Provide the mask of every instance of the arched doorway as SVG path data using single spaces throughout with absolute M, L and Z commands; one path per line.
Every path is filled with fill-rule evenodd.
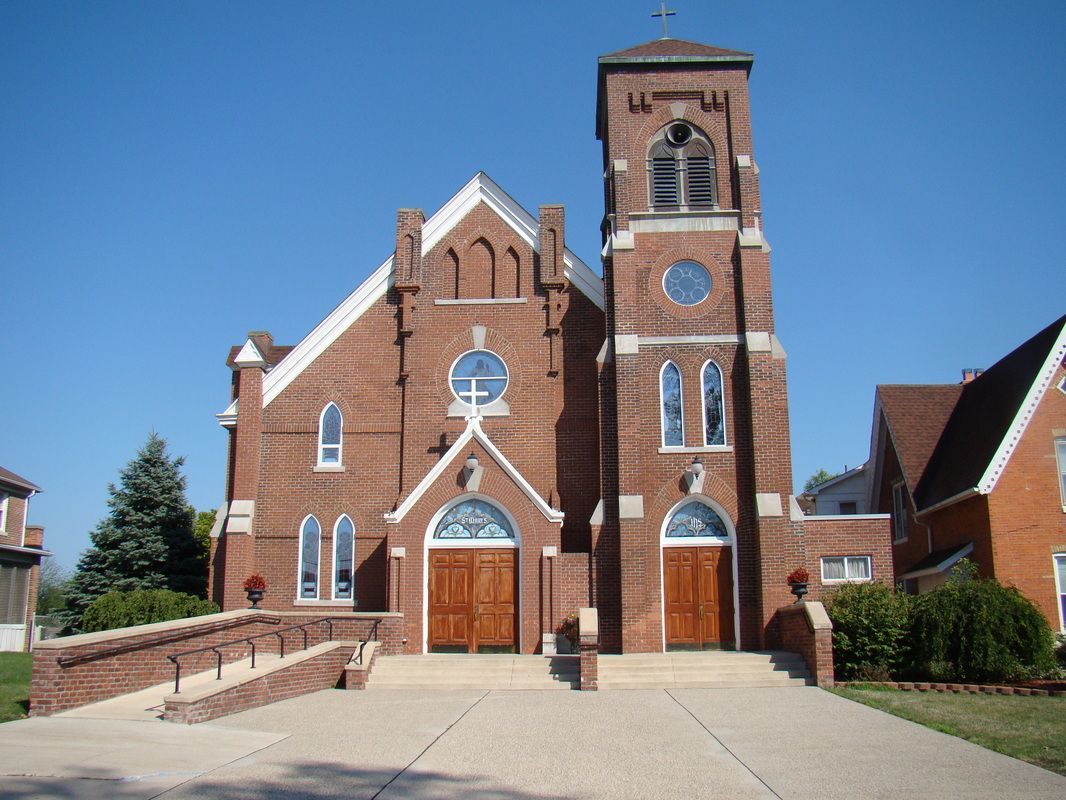
M 477 494 L 467 494 L 451 501 L 438 512 L 431 521 L 426 533 L 425 634 L 424 651 L 468 653 L 519 652 L 518 604 L 519 590 L 519 532 L 513 517 L 495 501 Z
M 735 530 L 729 517 L 722 508 L 708 498 L 690 496 L 676 505 L 665 517 L 661 532 L 662 570 L 663 650 L 733 649 L 739 646 L 738 635 L 735 542 Z

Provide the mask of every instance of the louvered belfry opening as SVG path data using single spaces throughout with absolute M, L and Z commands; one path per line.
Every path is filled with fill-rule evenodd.
M 672 142 L 670 135 L 679 124 L 674 121 L 655 136 L 649 149 L 648 165 L 650 186 L 650 205 L 655 210 L 675 210 L 685 208 L 713 208 L 717 206 L 716 166 L 713 146 L 703 132 L 685 123 L 680 123 L 688 131 L 684 143 Z

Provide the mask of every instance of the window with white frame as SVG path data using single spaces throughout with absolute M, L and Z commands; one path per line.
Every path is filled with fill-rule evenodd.
M 319 465 L 342 465 L 342 437 L 343 419 L 339 409 L 332 401 L 324 408 L 320 418 L 319 435 Z
M 904 482 L 898 482 L 892 486 L 893 502 L 893 507 L 892 520 L 893 526 L 894 542 L 901 542 L 907 540 L 908 536 L 906 498 L 906 487 Z
M 702 372 L 703 402 L 704 430 L 704 444 L 708 446 L 725 445 L 725 416 L 723 382 L 722 371 L 714 361 L 708 361 L 704 366 Z
M 334 529 L 334 566 L 333 599 L 352 599 L 354 595 L 354 572 L 353 568 L 354 556 L 354 524 L 347 515 L 342 515 L 338 520 Z
M 299 570 L 300 578 L 298 596 L 302 599 L 318 599 L 321 529 L 318 521 L 313 515 L 306 517 L 301 527 L 300 561 Z
M 1058 471 L 1059 485 L 1062 505 L 1064 510 L 1066 510 L 1066 438 L 1059 438 L 1055 440 L 1056 459 Z
M 680 447 L 684 445 L 682 390 L 681 372 L 673 361 L 668 361 L 662 367 L 660 377 L 661 401 L 662 440 L 664 447 Z
M 0 492 L 0 535 L 6 535 L 6 524 L 8 516 L 8 507 L 9 495 L 5 492 Z
M 1060 618 L 1060 630 L 1066 631 L 1066 553 L 1060 553 L 1053 556 L 1055 567 L 1056 590 L 1058 598 L 1058 606 Z
M 871 558 L 867 556 L 836 556 L 832 557 L 822 557 L 821 562 L 822 582 L 827 583 L 849 581 L 869 581 L 872 576 Z

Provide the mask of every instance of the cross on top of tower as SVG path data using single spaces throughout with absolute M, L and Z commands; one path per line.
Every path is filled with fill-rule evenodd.
M 667 17 L 676 15 L 676 11 L 667 9 L 665 0 L 661 0 L 660 5 L 660 10 L 651 14 L 652 17 L 660 17 L 662 22 L 663 34 L 661 38 L 665 39 L 669 38 L 667 27 Z

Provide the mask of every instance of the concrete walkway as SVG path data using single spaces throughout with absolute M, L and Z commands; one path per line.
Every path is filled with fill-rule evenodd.
M 812 688 L 789 689 L 686 689 L 619 692 L 325 691 L 189 728 L 165 723 L 63 718 L 35 719 L 0 725 L 0 775 L 15 776 L 0 779 L 3 797 L 206 798 L 232 800 L 251 798 L 450 798 L 460 795 L 485 800 L 533 798 L 819 798 L 1056 798 L 1066 797 L 1066 778 Z

